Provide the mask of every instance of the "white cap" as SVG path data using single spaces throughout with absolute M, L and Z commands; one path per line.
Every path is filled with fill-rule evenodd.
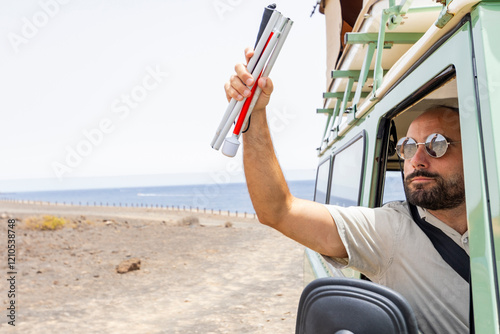
M 235 135 L 226 138 L 223 145 L 221 150 L 223 154 L 229 157 L 234 157 L 236 154 L 238 150 L 240 143 Z

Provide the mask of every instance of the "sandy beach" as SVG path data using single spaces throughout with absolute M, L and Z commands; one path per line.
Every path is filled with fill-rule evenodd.
M 15 283 L 16 327 L 9 326 L 6 307 L 12 298 L 8 298 L 8 256 L 5 252 L 0 262 L 2 301 L 3 307 L 0 332 L 9 333 L 293 333 L 295 329 L 296 310 L 303 284 L 303 247 L 260 223 L 254 217 L 239 217 L 206 213 L 147 208 L 97 207 L 27 204 L 0 201 L 0 248 L 7 250 L 9 218 L 15 220 L 16 270 Z M 50 231 L 30 228 L 25 224 L 32 217 L 39 217 L 47 214 L 66 218 L 68 223 L 61 229 Z M 118 274 L 116 267 L 124 260 L 140 259 L 140 269 Z

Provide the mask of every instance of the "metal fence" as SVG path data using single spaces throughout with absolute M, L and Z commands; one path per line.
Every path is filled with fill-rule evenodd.
M 0 201 L 15 203 L 35 205 L 46 206 L 73 206 L 106 207 L 120 207 L 152 209 L 175 211 L 196 212 L 198 213 L 224 215 L 232 217 L 257 218 L 255 213 L 240 212 L 236 211 L 232 212 L 228 210 L 212 209 L 188 206 L 170 205 L 135 203 L 107 202 L 98 201 L 90 202 L 72 202 L 74 201 L 66 202 L 52 202 L 29 200 L 24 200 L 4 198 L 0 198 Z

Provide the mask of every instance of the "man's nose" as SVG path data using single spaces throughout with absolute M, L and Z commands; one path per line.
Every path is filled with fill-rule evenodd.
M 413 168 L 427 168 L 429 164 L 429 160 L 430 156 L 426 153 L 425 145 L 421 144 L 417 146 L 417 150 L 415 154 L 410 160 L 410 164 L 411 164 Z

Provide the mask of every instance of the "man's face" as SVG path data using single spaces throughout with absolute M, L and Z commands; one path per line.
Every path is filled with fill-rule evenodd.
M 463 173 L 462 152 L 461 143 L 449 145 L 445 154 L 439 158 L 433 158 L 426 151 L 424 145 L 419 145 L 415 155 L 410 159 L 405 160 L 404 164 L 405 180 L 405 191 L 409 202 L 430 210 L 440 210 L 456 208 L 465 202 L 465 191 Z M 446 108 L 438 108 L 426 112 L 413 121 L 408 130 L 407 137 L 411 137 L 419 143 L 424 143 L 429 135 L 435 133 L 442 134 L 450 142 L 461 141 L 458 113 Z

